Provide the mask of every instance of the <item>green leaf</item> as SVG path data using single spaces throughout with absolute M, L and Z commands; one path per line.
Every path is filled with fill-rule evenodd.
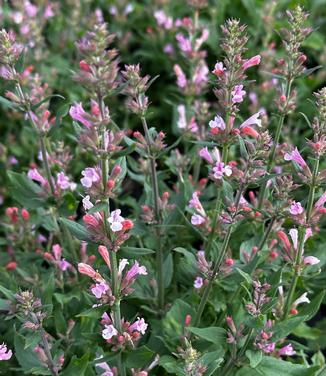
M 36 209 L 45 205 L 45 201 L 44 197 L 45 193 L 43 189 L 38 185 L 32 181 L 25 175 L 10 171 L 8 175 L 10 182 L 10 192 L 14 199 L 27 209 Z
M 125 362 L 127 367 L 132 368 L 142 368 L 149 364 L 153 358 L 155 354 L 152 350 L 145 346 L 141 346 L 127 355 L 127 358 Z
M 9 100 L 1 96 L 0 97 L 0 102 L 3 106 L 7 108 L 11 108 L 12 109 L 17 107 L 17 105 Z
M 250 285 L 252 284 L 252 280 L 251 276 L 247 273 L 238 268 L 236 268 L 236 271 L 243 277 L 246 282 Z
M 165 289 L 166 288 L 170 285 L 173 277 L 173 258 L 171 253 L 167 255 L 167 256 L 164 260 L 163 265 L 164 277 L 163 275 Z
M 61 373 L 60 371 L 60 376 L 71 376 L 73 375 L 84 376 L 87 368 L 88 367 L 89 355 L 87 352 L 82 358 L 78 358 L 75 356 L 73 356 L 68 366 Z
M 77 239 L 85 241 L 89 241 L 89 234 L 86 228 L 82 225 L 74 221 L 69 220 L 65 218 L 60 218 L 59 221 L 62 224 L 70 231 L 72 235 L 74 235 Z
M 252 368 L 256 368 L 261 361 L 263 357 L 262 352 L 263 351 L 257 351 L 247 350 L 245 354 L 246 354 L 247 358 L 249 359 L 250 365 Z
M 29 371 L 31 368 L 36 367 L 41 367 L 41 364 L 36 354 L 32 348 L 25 348 L 26 344 L 25 339 L 23 336 L 16 332 L 15 331 L 14 338 L 15 356 L 18 362 L 25 372 Z
M 273 333 L 272 340 L 275 341 L 279 340 L 285 337 L 289 334 L 307 318 L 304 316 L 295 316 L 297 317 L 292 317 L 287 319 L 284 321 L 278 323 L 273 326 Z
M 155 251 L 151 249 L 145 248 L 141 248 L 125 246 L 126 247 L 122 247 L 120 251 L 119 249 L 119 254 L 121 251 L 121 256 L 128 258 L 136 258 L 140 256 L 151 254 L 155 253 Z
M 199 337 L 209 342 L 211 342 L 215 344 L 224 345 L 226 342 L 226 330 L 222 328 L 218 327 L 197 328 L 193 327 L 188 327 L 187 330 Z
M 13 292 L 4 287 L 5 286 L 0 285 L 0 292 L 3 293 L 4 296 L 11 301 L 15 301 L 16 300 Z
M 263 358 L 256 368 L 246 367 L 239 370 L 234 376 L 315 376 L 315 372 L 320 367 L 308 367 L 301 365 L 295 364 L 288 362 L 272 357 L 263 357 Z
M 315 298 L 313 298 L 309 304 L 307 304 L 300 309 L 300 316 L 305 316 L 305 321 L 307 321 L 314 317 L 317 313 L 323 300 L 325 295 L 325 291 L 321 291 Z
M 62 96 L 58 94 L 53 94 L 49 96 L 48 96 L 42 100 L 31 107 L 32 110 L 34 111 L 38 108 L 44 103 L 50 100 L 51 98 L 56 97 L 60 98 L 64 100 L 65 98 Z
M 160 359 L 159 365 L 165 369 L 168 373 L 178 376 L 186 376 L 186 374 L 184 371 L 182 366 L 178 364 L 177 360 L 173 357 L 168 355 L 163 355 Z

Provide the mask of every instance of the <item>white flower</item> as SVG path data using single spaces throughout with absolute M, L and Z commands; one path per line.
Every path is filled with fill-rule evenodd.
M 111 214 L 109 218 L 108 219 L 109 224 L 110 222 L 110 227 L 113 232 L 117 232 L 122 230 L 123 226 L 122 223 L 124 220 L 124 219 L 121 215 L 120 217 L 121 211 L 122 210 L 118 209 L 116 210 L 111 212 Z
M 102 332 L 102 337 L 107 340 L 111 339 L 114 336 L 118 334 L 118 332 L 113 325 L 105 325 L 105 329 Z
M 295 307 L 300 304 L 305 303 L 310 303 L 310 301 L 307 297 L 307 292 L 306 292 L 297 299 L 293 302 L 293 306 L 295 306 Z

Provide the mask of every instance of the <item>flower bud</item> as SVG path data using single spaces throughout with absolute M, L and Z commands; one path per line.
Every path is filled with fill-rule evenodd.
M 21 211 L 21 215 L 24 220 L 27 221 L 28 221 L 30 217 L 29 212 L 25 209 L 23 208 Z
M 86 61 L 82 60 L 79 62 L 79 66 L 81 70 L 87 72 L 91 72 L 91 68 L 90 68 L 89 64 L 86 63 Z
M 10 261 L 12 262 L 7 263 L 6 268 L 6 270 L 10 271 L 11 270 L 15 270 L 17 267 L 17 263 L 14 261 Z

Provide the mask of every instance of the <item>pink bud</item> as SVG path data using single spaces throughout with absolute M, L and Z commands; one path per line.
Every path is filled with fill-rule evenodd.
M 29 220 L 30 216 L 28 211 L 27 210 L 23 208 L 21 211 L 22 218 L 27 221 Z
M 86 225 L 92 227 L 96 228 L 97 227 L 101 224 L 99 222 L 93 215 L 87 214 L 83 216 L 83 220 Z
M 83 263 L 79 263 L 78 266 L 78 271 L 82 274 L 86 275 L 93 279 L 96 278 L 97 274 L 93 268 L 87 264 Z
M 192 319 L 191 315 L 187 314 L 189 315 L 186 315 L 185 321 L 185 325 L 187 328 L 190 324 Z
M 244 71 L 249 68 L 253 66 L 259 65 L 261 60 L 261 56 L 259 55 L 257 55 L 247 60 L 243 63 L 242 67 Z
M 109 268 L 110 268 L 110 262 L 109 253 L 106 247 L 102 245 L 101 244 L 98 248 L 98 251 Z
M 251 127 L 249 126 L 245 126 L 241 128 L 241 132 L 246 135 L 250 136 L 257 139 L 259 137 L 259 133 Z
M 79 64 L 81 70 L 85 71 L 86 72 L 91 72 L 91 70 L 89 64 L 85 63 L 87 62 L 83 60 L 81 60 Z
M 133 228 L 134 226 L 133 222 L 130 220 L 124 220 L 122 223 L 123 228 L 122 229 L 122 230 L 127 231 Z
M 225 260 L 225 264 L 229 266 L 232 266 L 234 264 L 234 260 L 232 258 L 228 258 Z

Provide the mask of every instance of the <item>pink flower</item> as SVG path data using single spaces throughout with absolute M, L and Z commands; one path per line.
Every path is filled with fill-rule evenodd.
M 48 19 L 54 16 L 53 7 L 52 9 L 53 5 L 52 4 L 48 4 L 45 9 L 44 12 L 44 18 L 47 19 Z
M 92 126 L 92 123 L 87 119 L 88 115 L 84 110 L 81 103 L 77 103 L 74 105 L 70 107 L 69 113 L 72 119 L 76 121 L 78 121 L 88 128 Z
M 207 82 L 208 80 L 208 76 L 209 70 L 206 64 L 199 64 L 195 69 L 194 74 L 192 78 L 192 82 L 199 86 L 200 85 Z
M 125 277 L 126 282 L 127 281 L 129 281 L 133 279 L 138 275 L 147 275 L 147 271 L 145 266 L 140 266 L 138 262 L 136 260 L 134 264 L 130 269 L 126 274 Z
M 169 43 L 165 45 L 163 49 L 163 52 L 167 54 L 168 55 L 173 55 L 174 53 L 174 48 L 172 44 L 170 43 Z
M 181 51 L 187 54 L 190 54 L 192 51 L 192 47 L 190 39 L 186 38 L 183 34 L 179 33 L 176 35 L 176 39 L 178 43 L 178 45 Z
M 226 129 L 226 126 L 224 121 L 220 115 L 219 117 L 218 113 L 214 118 L 214 120 L 211 120 L 209 123 L 209 127 L 213 129 L 216 128 L 217 128 L 223 131 L 224 130 Z
M 259 65 L 261 61 L 261 56 L 259 55 L 257 55 L 253 57 L 247 60 L 246 59 L 242 66 L 242 67 L 244 71 L 249 68 L 253 66 Z
M 304 256 L 304 261 L 303 261 L 305 265 L 315 265 L 319 263 L 320 261 L 317 257 L 313 256 L 306 256 L 305 258 Z
M 90 200 L 90 196 L 88 195 L 84 197 L 82 201 L 85 212 L 86 211 L 90 209 L 94 206 L 91 202 Z
M 178 111 L 179 117 L 177 123 L 178 128 L 183 129 L 187 128 L 186 111 L 186 109 L 184 105 L 178 105 L 177 109 Z
M 12 356 L 12 350 L 8 350 L 6 344 L 2 343 L 0 346 L 0 360 L 9 360 Z
M 122 230 L 124 218 L 121 215 L 120 217 L 121 211 L 120 209 L 116 209 L 115 211 L 112 211 L 110 216 L 108 219 L 109 224 L 110 222 L 110 227 L 113 232 L 117 232 Z
M 36 168 L 29 170 L 27 175 L 29 179 L 33 180 L 38 182 L 43 186 L 47 185 L 48 182 L 47 181 L 38 171 Z
M 299 215 L 303 213 L 304 212 L 304 208 L 302 206 L 300 202 L 293 202 L 292 205 L 291 205 L 289 210 L 290 214 L 295 215 Z
M 222 179 L 222 178 L 224 175 L 229 176 L 232 174 L 232 170 L 230 166 L 226 165 L 222 162 L 216 162 L 215 167 L 213 167 L 213 175 L 215 179 Z
M 206 28 L 204 28 L 200 37 L 195 40 L 195 50 L 197 50 L 198 51 L 203 43 L 208 39 L 209 35 L 209 30 Z
M 141 318 L 137 317 L 137 320 L 129 327 L 129 331 L 134 332 L 132 331 L 137 331 L 144 335 L 147 329 L 148 325 L 144 320 L 145 319 Z
M 246 93 L 247 92 L 243 90 L 243 85 L 236 85 L 231 93 L 232 95 L 232 103 L 241 103 L 243 101 L 243 97 L 244 97 Z
M 275 342 L 270 342 L 272 343 L 261 344 L 261 343 L 257 345 L 259 349 L 261 349 L 263 352 L 268 354 L 272 353 L 275 349 Z
M 59 268 L 63 271 L 65 271 L 72 265 L 64 259 L 61 259 L 58 264 Z
M 183 71 L 179 65 L 177 64 L 173 67 L 175 74 L 177 78 L 177 84 L 181 89 L 185 88 L 187 84 L 187 80 L 185 75 Z
M 259 119 L 259 118 L 261 114 L 262 113 L 258 112 L 256 113 L 250 117 L 240 125 L 240 129 L 246 126 L 257 125 L 259 127 L 261 127 L 261 119 Z
M 100 179 L 100 177 L 95 168 L 91 168 L 89 167 L 82 171 L 82 175 L 85 176 L 80 180 L 82 185 L 86 188 L 91 188 L 93 184 L 94 183 L 98 182 Z
M 305 168 L 307 166 L 306 162 L 305 162 L 297 148 L 296 148 L 290 153 L 286 153 L 284 156 L 284 160 L 289 161 L 293 161 L 297 163 L 301 168 Z
M 108 250 L 105 246 L 101 245 L 98 247 L 98 251 L 105 262 L 109 268 L 109 269 L 111 268 L 110 263 L 110 259 Z
M 97 275 L 96 271 L 89 265 L 84 263 L 79 263 L 78 266 L 78 271 L 82 274 L 89 276 L 90 278 L 95 279 Z
M 202 209 L 202 206 L 199 200 L 198 196 L 198 192 L 195 191 L 192 196 L 192 197 L 189 202 L 189 208 Z
M 194 288 L 196 289 L 200 289 L 203 285 L 203 279 L 201 277 L 197 277 L 194 282 Z
M 108 340 L 117 335 L 118 333 L 118 332 L 115 327 L 111 324 L 109 325 L 105 325 L 105 329 L 103 329 L 102 333 L 102 337 L 107 340 Z
M 296 354 L 296 353 L 293 348 L 292 345 L 293 344 L 289 344 L 281 348 L 278 352 L 279 355 L 282 356 L 291 356 Z
M 163 27 L 168 30 L 172 28 L 173 24 L 173 20 L 171 17 L 167 16 L 165 12 L 162 10 L 158 10 L 154 12 L 154 16 L 158 25 L 159 26 Z
M 105 362 L 100 362 L 102 363 L 97 363 L 95 366 L 100 368 L 104 370 L 106 372 L 102 373 L 101 372 L 101 376 L 115 376 L 114 372 L 112 370 L 109 365 Z
M 105 282 L 100 282 L 102 283 L 97 283 L 93 288 L 92 286 L 91 291 L 96 298 L 99 299 L 103 296 L 101 295 L 105 295 L 106 291 L 110 288 L 109 287 Z
M 214 161 L 210 153 L 209 152 L 207 147 L 202 148 L 199 152 L 199 156 L 207 161 L 208 163 L 213 164 L 214 162 Z
M 206 218 L 202 217 L 202 216 L 197 214 L 193 214 L 191 218 L 191 224 L 195 226 L 198 226 L 202 224 L 206 221 Z
M 222 62 L 217 62 L 215 65 L 214 70 L 212 72 L 214 75 L 219 76 L 223 75 L 225 70 L 227 69 L 224 67 Z
M 63 190 L 71 188 L 74 188 L 74 183 L 72 183 L 70 182 L 68 177 L 63 173 L 65 172 L 61 172 L 57 174 L 57 185 Z
M 319 208 L 323 207 L 326 201 L 326 192 L 323 193 L 323 194 L 318 200 L 315 204 L 315 208 L 319 209 Z
M 32 18 L 36 16 L 38 12 L 38 8 L 27 0 L 25 0 L 24 5 L 25 11 L 28 16 L 28 17 Z

